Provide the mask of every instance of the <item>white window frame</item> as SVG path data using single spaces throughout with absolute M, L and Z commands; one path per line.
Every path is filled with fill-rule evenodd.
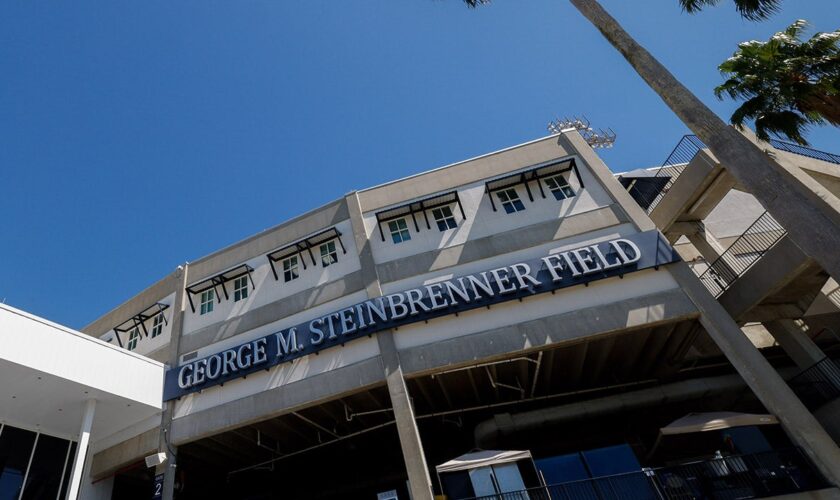
M 200 297 L 200 315 L 204 315 L 213 312 L 214 308 L 214 302 L 216 298 L 215 289 L 211 288 L 201 292 Z
M 249 280 L 247 275 L 244 275 L 234 279 L 234 302 L 237 302 L 241 300 L 247 299 L 249 295 Z
M 134 351 L 137 347 L 137 345 L 140 339 L 140 331 L 139 326 L 135 326 L 134 328 L 129 331 L 129 336 L 126 345 L 126 349 L 129 351 Z
M 447 230 L 458 228 L 451 205 L 446 205 L 432 209 L 432 215 L 440 231 L 443 232 Z
M 576 194 L 574 190 L 565 176 L 561 174 L 557 174 L 543 179 L 547 188 L 549 189 L 558 201 L 560 201 L 574 197 Z M 554 188 L 550 183 L 554 182 Z
M 405 218 L 393 219 L 395 220 L 388 221 L 388 226 L 393 243 L 396 244 L 411 240 L 411 237 L 407 222 Z
M 513 187 L 502 189 L 495 192 L 502 206 L 507 214 L 512 214 L 526 210 L 524 204 L 519 196 L 518 191 Z M 518 202 L 519 207 L 518 207 L 516 202 Z
M 160 312 L 153 317 L 152 328 L 150 334 L 150 338 L 155 338 L 162 334 L 164 323 L 164 319 L 163 312 Z
M 338 262 L 338 257 L 335 239 L 323 243 L 319 246 L 319 251 L 321 258 L 322 267 L 327 267 Z
M 284 278 L 284 282 L 289 282 L 299 278 L 300 277 L 299 264 L 300 264 L 299 260 L 298 255 L 293 255 L 282 260 L 283 274 Z

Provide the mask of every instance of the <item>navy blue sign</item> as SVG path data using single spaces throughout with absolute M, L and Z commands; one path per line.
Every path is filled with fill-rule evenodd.
M 164 474 L 157 474 L 154 479 L 153 491 L 153 495 L 152 499 L 154 500 L 161 499 L 162 497 L 164 481 Z
M 240 377 L 378 332 L 416 322 L 521 298 L 674 262 L 680 258 L 658 231 L 649 231 L 544 256 L 540 258 L 436 282 L 416 288 L 368 300 L 217 353 L 168 370 L 165 377 L 164 400 L 170 400 Z

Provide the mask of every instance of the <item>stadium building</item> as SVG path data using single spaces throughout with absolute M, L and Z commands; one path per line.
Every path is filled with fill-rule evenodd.
M 105 370 L 96 358 L 84 363 L 129 388 L 134 383 L 156 387 L 161 400 L 91 435 L 88 454 L 79 455 L 81 498 L 402 499 L 652 499 L 797 497 L 840 498 L 840 372 L 837 361 L 840 328 L 837 283 L 792 243 L 784 231 L 696 138 L 685 138 L 662 167 L 614 175 L 574 126 L 558 134 L 346 195 L 328 204 L 179 268 L 82 330 L 103 349 L 158 364 L 157 379 L 121 369 Z M 775 142 L 760 145 L 815 186 L 814 196 L 840 195 L 840 158 Z M 5 472 L 0 472 L 0 498 L 4 498 Z M 83 412 L 67 417 L 78 427 Z

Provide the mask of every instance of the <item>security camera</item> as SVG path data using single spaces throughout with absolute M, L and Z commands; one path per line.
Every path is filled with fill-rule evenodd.
M 166 453 L 161 452 L 145 457 L 145 463 L 148 468 L 152 468 L 164 463 L 166 461 L 167 457 Z

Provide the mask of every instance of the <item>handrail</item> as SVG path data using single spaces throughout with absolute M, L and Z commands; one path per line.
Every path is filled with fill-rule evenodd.
M 694 135 L 685 135 L 678 143 L 657 171 L 654 177 L 668 177 L 667 181 L 661 190 L 660 189 L 647 205 L 646 213 L 650 214 L 663 198 L 679 176 L 700 150 L 706 147 L 704 143 Z
M 707 147 L 696 135 L 685 135 L 678 143 L 666 159 L 653 177 L 667 177 L 668 179 L 664 186 L 653 195 L 642 195 L 644 199 L 642 205 L 646 207 L 646 211 L 649 215 L 665 196 L 676 180 L 700 150 Z M 767 142 L 774 148 L 778 150 L 840 165 L 840 155 L 826 152 L 776 139 L 771 139 Z
M 803 146 L 774 139 L 770 139 L 769 143 L 776 149 L 783 151 L 832 163 L 840 164 L 840 155 L 830 153 Z
M 760 498 L 821 489 L 829 485 L 803 452 L 797 448 L 750 454 L 735 455 L 659 468 L 647 468 L 640 471 L 561 483 L 522 490 L 471 498 L 470 500 L 685 500 L 709 498 Z
M 788 383 L 806 407 L 813 410 L 840 397 L 840 360 L 834 360 L 826 357 L 789 379 Z
M 711 294 L 717 298 L 727 289 L 783 237 L 788 233 L 766 210 L 716 259 L 709 266 L 699 277 Z

